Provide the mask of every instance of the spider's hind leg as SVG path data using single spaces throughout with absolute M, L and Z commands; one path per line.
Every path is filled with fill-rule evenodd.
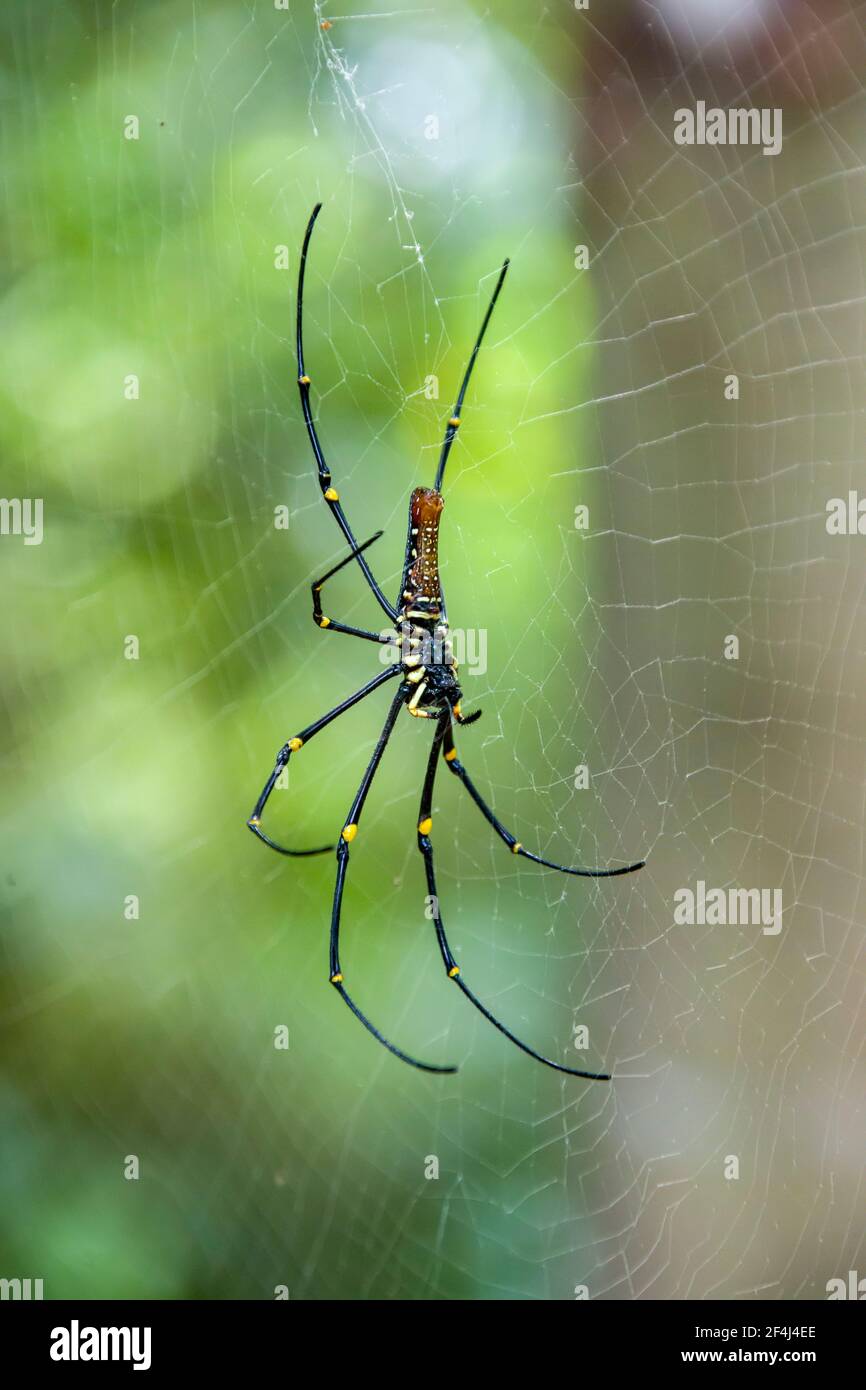
M 326 583 L 367 549 L 384 534 L 380 530 L 359 546 L 354 546 L 345 557 L 311 585 L 311 591 L 313 606 L 313 620 L 320 629 L 351 635 L 375 642 L 381 645 L 398 646 L 397 636 L 384 635 L 368 630 L 345 624 L 324 615 L 322 608 L 321 593 Z
M 386 598 L 362 554 L 364 546 L 358 547 L 353 531 L 343 510 L 337 489 L 332 485 L 332 476 L 321 446 L 310 403 L 311 378 L 306 372 L 303 341 L 303 302 L 306 265 L 313 229 L 322 205 L 317 202 L 309 219 L 303 240 L 299 266 L 297 295 L 296 335 L 297 377 L 304 420 L 317 467 L 319 485 L 324 499 L 347 541 L 353 549 L 352 558 L 356 559 L 367 584 L 380 606 L 392 622 L 397 619 L 397 611 Z
M 432 799 L 439 754 L 444 742 L 450 739 L 450 713 L 446 710 L 440 715 L 427 767 L 419 812 L 418 831 L 418 847 L 424 859 L 428 891 L 434 913 L 433 920 L 440 952 L 449 978 L 453 980 L 482 1015 L 519 1048 L 534 1059 L 555 1070 L 584 1079 L 610 1081 L 610 1074 L 589 1072 L 565 1066 L 540 1054 L 510 1031 L 475 995 L 465 983 L 450 948 L 442 921 L 436 880 L 432 843 L 430 837 L 432 826 Z

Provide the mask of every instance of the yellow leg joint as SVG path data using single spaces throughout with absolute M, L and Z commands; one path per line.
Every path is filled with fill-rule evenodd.
M 449 978 L 454 978 L 461 973 L 458 966 L 454 965 L 449 969 L 448 974 Z
M 410 672 L 407 677 L 408 681 L 413 682 L 417 680 L 421 682 L 416 685 L 416 689 L 409 702 L 407 707 L 412 714 L 418 713 L 417 707 L 427 688 L 427 682 L 420 679 L 424 674 L 425 668 L 421 667 L 416 671 Z
M 512 853 L 517 854 L 523 847 L 521 842 L 515 842 L 512 846 Z
M 339 972 L 330 977 L 330 983 L 335 984 L 342 983 L 344 978 L 342 973 Z
M 251 816 L 247 824 L 252 827 L 256 827 L 260 826 L 261 822 L 260 818 L 256 816 Z
M 418 825 L 418 832 L 422 835 L 428 835 L 432 828 L 432 818 L 428 817 L 420 821 Z
M 323 615 L 318 620 L 318 624 L 321 628 L 325 628 L 329 626 L 331 621 L 328 617 Z
M 456 748 L 452 748 L 445 753 L 445 760 L 450 762 L 454 761 L 457 757 L 457 752 Z
M 448 421 L 449 426 L 456 428 L 461 424 L 459 417 L 453 416 Z
M 293 737 L 288 742 L 289 751 L 296 752 L 303 746 L 303 740 L 299 737 Z
M 343 840 L 347 842 L 353 841 L 357 834 L 358 828 L 357 824 L 351 823 L 345 826 L 341 832 Z
M 335 488 L 329 487 L 324 494 L 325 499 L 332 502 L 339 500 L 339 493 Z
M 311 379 L 308 375 L 304 375 L 299 378 L 299 384 L 306 386 L 309 386 L 311 383 Z

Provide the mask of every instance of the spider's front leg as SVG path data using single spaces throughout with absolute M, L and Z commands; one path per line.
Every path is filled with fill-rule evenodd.
M 382 1045 L 401 1060 L 420 1070 L 435 1073 L 450 1074 L 457 1070 L 456 1066 L 431 1064 L 417 1060 L 389 1041 L 359 1008 L 345 987 L 340 957 L 340 930 L 342 903 L 350 855 L 350 845 L 356 837 L 365 800 L 400 711 L 408 693 L 408 687 L 405 683 L 394 697 L 384 726 L 351 807 L 337 847 L 337 871 L 332 911 L 330 941 L 330 982 L 355 1016 Z
M 611 877 L 625 875 L 645 867 L 645 860 L 614 868 L 593 868 L 569 867 L 547 859 L 526 849 L 521 841 L 503 826 L 478 791 L 458 757 L 450 726 L 444 733 L 443 750 L 444 759 L 449 768 L 461 781 L 486 820 L 512 852 L 542 865 L 570 875 L 589 877 Z
M 289 739 L 279 752 L 273 769 L 247 822 L 248 827 L 260 840 L 279 853 L 294 857 L 312 856 L 333 850 L 333 844 L 311 849 L 296 850 L 280 845 L 269 837 L 261 828 L 261 819 L 266 805 L 280 775 L 288 763 L 292 754 L 297 752 L 316 735 L 341 715 L 383 684 L 401 673 L 400 665 L 388 667 L 350 697 Z
M 611 1080 L 608 1073 L 594 1073 L 565 1066 L 542 1055 L 520 1039 L 483 1004 L 466 984 L 450 949 L 441 916 L 430 832 L 432 828 L 432 797 L 440 750 L 450 737 L 451 717 L 447 708 L 440 715 L 431 750 L 422 791 L 418 825 L 418 847 L 424 859 L 429 898 L 433 908 L 433 919 L 437 940 L 448 977 L 454 981 L 476 1009 L 505 1036 L 529 1056 L 554 1070 L 589 1080 Z
M 452 714 L 459 725 L 466 727 L 476 722 L 481 716 L 483 711 L 479 709 L 467 716 L 463 715 L 459 700 L 452 708 Z

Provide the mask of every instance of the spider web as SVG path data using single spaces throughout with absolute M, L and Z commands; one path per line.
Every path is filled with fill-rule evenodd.
M 6 637 L 8 920 L 3 1016 L 10 1060 L 3 1095 L 5 1226 L 0 1273 L 44 1276 L 47 1296 L 317 1298 L 675 1298 L 823 1298 L 827 1279 L 862 1267 L 864 795 L 862 537 L 828 537 L 824 506 L 862 478 L 864 133 L 862 13 L 848 6 L 646 4 L 473 7 L 233 4 L 168 3 L 40 6 L 40 24 L 8 10 L 6 216 L 14 255 L 4 299 L 3 435 L 11 493 L 47 499 L 43 546 L 1 545 L 18 618 Z M 307 280 L 307 362 L 323 444 L 356 536 L 386 531 L 368 557 L 389 595 L 397 590 L 410 488 L 432 482 L 443 425 L 503 256 L 513 263 L 475 374 L 445 482 L 441 561 L 452 625 L 486 642 L 486 662 L 464 665 L 464 705 L 484 718 L 458 737 L 461 758 L 500 818 L 530 850 L 573 864 L 648 862 L 642 873 L 605 882 L 566 878 L 509 855 L 444 766 L 436 783 L 433 832 L 443 919 L 466 982 L 513 1030 L 551 1058 L 615 1074 L 611 1086 L 565 1078 L 522 1057 L 447 983 L 435 945 L 414 831 L 430 729 L 401 718 L 353 843 L 342 923 L 346 984 L 387 1035 L 425 1060 L 461 1063 L 457 1077 L 423 1077 L 380 1050 L 326 987 L 333 859 L 281 861 L 242 827 L 281 742 L 377 673 L 377 649 L 312 627 L 308 584 L 345 553 L 320 498 L 294 386 L 292 323 L 298 250 L 311 205 L 322 198 Z M 321 844 L 341 826 L 386 712 L 382 693 L 340 720 L 297 758 L 269 807 L 269 829 L 292 844 Z M 784 149 L 677 147 L 673 112 L 696 103 L 784 109 Z M 784 927 L 674 924 L 674 893 L 696 885 L 782 889 Z M 343 571 L 326 591 L 325 612 L 378 630 L 382 619 L 359 577 Z M 122 1181 L 126 1155 L 141 1159 L 139 1181 Z

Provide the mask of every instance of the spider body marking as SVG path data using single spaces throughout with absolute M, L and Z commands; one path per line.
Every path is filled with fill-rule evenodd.
M 416 717 L 433 718 L 444 707 L 449 708 L 458 722 L 465 722 L 460 709 L 461 691 L 457 678 L 458 665 L 453 656 L 439 570 L 438 551 L 439 526 L 445 499 L 437 489 L 415 488 L 410 499 L 407 544 L 398 606 L 403 664 L 415 689 L 405 700 L 409 713 Z
M 305 370 L 303 342 L 303 294 L 309 243 L 322 204 L 316 204 L 308 223 L 301 251 L 297 299 L 296 340 L 298 380 L 303 417 L 317 467 L 321 493 L 350 547 L 349 553 L 311 586 L 314 622 L 320 628 L 395 647 L 399 658 L 349 697 L 285 742 L 246 825 L 275 852 L 294 857 L 320 854 L 335 849 L 333 845 L 298 850 L 276 843 L 262 828 L 262 814 L 276 782 L 294 754 L 331 723 L 390 680 L 401 678 L 382 730 L 336 844 L 336 877 L 331 916 L 329 981 L 364 1027 L 391 1053 L 418 1070 L 451 1074 L 457 1067 L 423 1062 L 409 1055 L 383 1035 L 347 992 L 340 957 L 341 913 L 351 845 L 356 838 L 366 798 L 402 707 L 415 717 L 436 720 L 422 791 L 417 825 L 417 845 L 423 859 L 437 942 L 447 975 L 487 1020 L 525 1053 L 554 1070 L 590 1080 L 611 1080 L 610 1074 L 575 1069 L 543 1056 L 508 1029 L 469 988 L 451 951 L 440 913 L 431 831 L 433 791 L 440 758 L 464 786 L 481 814 L 511 853 L 566 874 L 587 877 L 614 877 L 642 869 L 644 861 L 607 869 L 568 867 L 531 852 L 500 822 L 460 762 L 453 738 L 453 724 L 469 725 L 481 714 L 462 715 L 457 663 L 453 659 L 438 557 L 439 528 L 444 502 L 442 484 L 447 460 L 459 427 L 468 383 L 510 262 L 504 261 L 465 372 L 453 412 L 447 423 L 433 488 L 415 488 L 410 500 L 406 551 L 397 603 L 392 606 L 373 575 L 364 552 L 382 535 L 381 531 L 359 546 L 346 516 L 321 446 L 310 402 L 311 379 Z M 335 621 L 323 613 L 321 595 L 327 580 L 355 561 L 368 587 L 396 630 L 380 633 Z

